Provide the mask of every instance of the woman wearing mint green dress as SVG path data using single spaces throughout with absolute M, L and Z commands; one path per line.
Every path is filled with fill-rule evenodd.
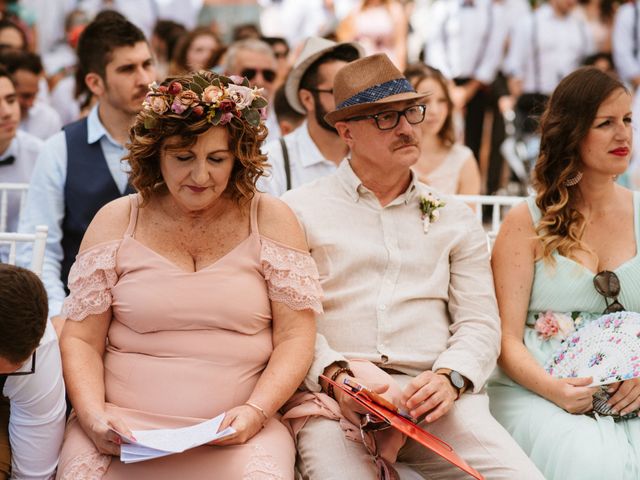
M 621 83 L 593 68 L 585 68 L 572 73 L 561 82 L 552 96 L 541 120 L 541 151 L 535 169 L 535 197 L 511 210 L 503 225 L 491 255 L 503 334 L 500 366 L 489 387 L 491 412 L 511 434 L 549 480 L 640 479 L 640 418 L 623 419 L 592 413 L 593 397 L 600 387 L 589 387 L 592 378 L 553 378 L 543 367 L 568 332 L 622 305 L 625 310 L 640 312 L 640 196 L 616 184 L 614 179 L 628 168 L 631 149 L 631 96 Z M 617 414 L 627 414 L 640 408 L 640 379 L 633 379 L 609 385 L 609 403 Z M 619 279 L 620 291 L 606 290 L 607 298 L 596 291 L 593 278 L 604 270 L 609 278 Z

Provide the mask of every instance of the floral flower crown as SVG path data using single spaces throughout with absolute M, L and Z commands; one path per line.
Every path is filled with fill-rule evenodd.
M 149 85 L 149 91 L 142 106 L 148 114 L 145 119 L 144 124 L 145 128 L 150 129 L 157 127 L 160 117 L 197 120 L 204 118 L 214 126 L 225 125 L 235 119 L 245 122 L 256 129 L 266 117 L 267 100 L 262 96 L 262 89 L 252 88 L 246 78 L 238 76 L 227 77 L 208 72 L 199 72 L 189 77 L 177 79 L 168 79 L 168 85 L 159 85 L 155 82 Z

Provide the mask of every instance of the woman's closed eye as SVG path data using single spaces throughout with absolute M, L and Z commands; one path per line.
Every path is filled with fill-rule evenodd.
M 221 163 L 225 161 L 227 159 L 224 157 L 214 156 L 212 157 L 208 157 L 208 160 L 214 163 Z
M 175 157 L 178 161 L 183 162 L 185 162 L 191 160 L 193 157 L 190 155 L 176 155 Z

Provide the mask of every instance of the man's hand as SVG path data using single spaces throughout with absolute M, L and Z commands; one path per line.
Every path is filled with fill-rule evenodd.
M 349 395 L 337 387 L 334 390 L 337 403 L 339 404 L 341 411 L 345 418 L 355 425 L 359 427 L 361 416 L 369 412 L 366 408 L 362 406 Z M 376 393 L 381 394 L 385 393 L 389 388 L 389 384 L 372 384 L 363 379 L 350 377 L 353 378 L 354 382 L 365 386 L 370 390 Z M 338 376 L 337 383 L 342 383 L 347 374 Z
M 430 423 L 435 421 L 444 415 L 450 410 L 458 396 L 458 393 L 445 375 L 437 374 L 432 371 L 426 371 L 413 379 L 403 390 L 403 402 L 410 411 L 411 416 L 418 418 L 428 412 L 425 420 Z

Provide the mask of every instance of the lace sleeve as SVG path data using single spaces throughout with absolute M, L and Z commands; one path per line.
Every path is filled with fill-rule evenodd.
M 116 254 L 121 241 L 115 241 L 98 245 L 85 251 L 78 255 L 69 273 L 68 287 L 70 292 L 64 302 L 61 315 L 71 320 L 80 321 L 90 315 L 103 313 L 110 307 L 112 302 L 111 289 L 117 281 L 117 276 L 115 271 L 116 263 Z
M 267 283 L 269 300 L 280 302 L 294 310 L 311 309 L 317 313 L 322 313 L 321 299 L 322 295 L 317 268 L 314 261 L 309 253 L 296 250 L 274 242 L 262 236 L 261 260 L 264 274 Z

